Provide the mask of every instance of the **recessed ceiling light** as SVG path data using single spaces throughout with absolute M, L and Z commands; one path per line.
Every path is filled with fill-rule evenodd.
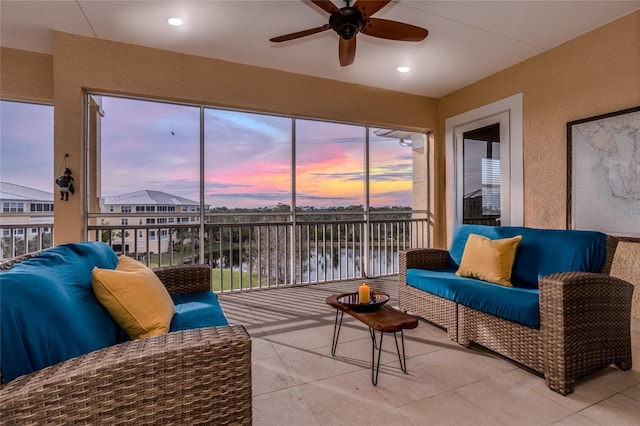
M 397 66 L 397 71 L 403 73 L 407 73 L 409 72 L 411 68 L 406 66 L 399 66 L 398 68 Z
M 173 26 L 179 26 L 183 25 L 183 20 L 179 18 L 175 17 L 172 17 L 168 19 L 168 23 Z

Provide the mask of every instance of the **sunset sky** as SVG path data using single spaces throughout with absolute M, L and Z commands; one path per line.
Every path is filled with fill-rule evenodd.
M 145 189 L 162 191 L 199 201 L 199 135 L 199 107 L 108 97 L 104 97 L 102 127 L 102 196 L 109 196 Z M 214 207 L 260 207 L 291 203 L 291 118 L 214 109 L 205 109 L 205 202 Z M 296 119 L 296 167 L 297 205 L 320 207 L 359 205 L 364 204 L 364 146 L 366 129 L 360 126 Z M 53 108 L 2 101 L 0 112 L 2 144 L 1 180 L 49 191 L 53 191 L 52 170 Z M 400 146 L 398 139 L 377 137 L 371 128 L 371 206 L 411 206 L 412 149 Z M 56 174 L 60 165 L 53 165 Z

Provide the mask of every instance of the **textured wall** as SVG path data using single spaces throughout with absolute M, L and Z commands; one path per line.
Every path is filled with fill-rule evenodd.
M 49 103 L 53 103 L 53 57 L 49 55 L 12 49 L 2 47 L 0 51 L 0 87 L 2 99 L 27 101 Z
M 285 72 L 117 42 L 54 31 L 54 84 L 56 90 L 72 91 L 82 88 L 154 98 L 208 104 L 208 105 L 307 117 L 422 130 L 434 129 L 437 123 L 437 103 L 435 99 Z
M 632 301 L 632 317 L 640 320 L 640 242 L 621 241 L 618 245 L 612 265 L 611 275 L 627 281 L 633 284 L 635 288 Z
M 444 176 L 445 119 L 518 93 L 523 92 L 524 222 L 527 227 L 566 228 L 567 157 L 566 124 L 571 121 L 640 105 L 640 11 L 626 16 L 442 98 L 439 102 L 439 120 L 436 150 L 437 177 Z M 451 212 L 447 211 L 451 204 L 447 202 L 436 211 L 437 219 L 451 218 Z M 442 227 L 438 231 L 440 245 L 446 245 L 446 222 L 437 220 Z M 445 200 L 444 180 L 440 179 L 438 189 L 440 195 L 435 198 Z

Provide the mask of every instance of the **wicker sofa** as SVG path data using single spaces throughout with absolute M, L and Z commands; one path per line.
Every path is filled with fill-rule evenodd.
M 399 258 L 399 303 L 402 310 L 411 312 L 445 329 L 451 339 L 465 346 L 475 342 L 542 374 L 549 388 L 563 395 L 572 393 L 577 379 L 614 363 L 623 371 L 632 367 L 630 320 L 630 314 L 633 285 L 609 275 L 617 240 L 604 234 L 565 230 L 546 230 L 518 227 L 491 227 L 475 225 L 462 225 L 455 229 L 450 250 L 430 249 L 414 249 L 401 252 Z M 493 239 L 523 235 L 513 266 L 513 288 L 478 282 L 472 278 L 452 277 L 460 263 L 460 257 L 468 237 L 472 232 Z M 465 297 L 445 297 L 420 289 L 414 277 L 423 274 L 430 276 L 432 286 L 446 285 L 448 279 L 470 280 L 466 283 L 461 281 L 455 291 L 465 293 L 465 284 L 501 287 L 501 300 L 507 300 L 517 291 L 528 293 L 527 297 L 535 297 L 539 325 L 526 325 L 460 302 Z M 518 282 L 518 268 L 538 269 L 537 287 Z M 591 246 L 586 246 L 582 236 L 590 237 L 594 234 L 596 242 Z M 583 259 L 571 252 L 573 243 L 576 252 L 582 251 Z M 601 263 L 590 261 L 599 251 Z M 563 270 L 563 263 L 573 265 Z M 595 272 L 588 268 L 599 268 Z
M 251 339 L 242 325 L 225 325 L 180 330 L 142 339 L 125 341 L 78 356 L 12 379 L 0 386 L 0 415 L 4 424 L 216 424 L 251 425 L 252 419 Z M 203 266 L 184 266 L 158 269 L 154 271 L 173 298 L 178 295 L 189 300 L 189 295 L 210 292 L 211 285 L 210 268 Z M 20 270 L 15 265 L 38 262 L 47 251 L 35 255 L 31 254 L 0 263 L 0 271 Z M 3 364 L 7 354 L 16 356 L 17 351 L 4 347 Z M 49 250 L 66 249 L 74 244 L 57 247 Z M 31 282 L 24 280 L 24 285 L 29 286 Z M 0 274 L 0 285 L 4 285 L 3 280 Z M 75 243 L 79 245 L 101 243 Z M 66 277 L 66 272 L 59 274 Z

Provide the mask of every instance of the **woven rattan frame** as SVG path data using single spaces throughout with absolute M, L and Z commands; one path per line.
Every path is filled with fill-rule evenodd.
M 3 424 L 57 424 L 180 425 L 203 424 L 226 425 L 252 425 L 251 339 L 243 326 L 230 326 L 202 328 L 175 332 L 119 344 L 72 359 L 18 378 L 0 387 L 0 417 Z M 185 293 L 192 282 L 194 291 L 210 290 L 210 273 L 207 267 L 183 266 L 163 269 L 157 273 L 166 287 Z
M 576 272 L 555 274 L 540 278 L 540 329 L 531 328 L 481 312 L 465 306 L 454 304 L 456 325 L 444 325 L 455 317 L 438 297 L 406 285 L 406 268 L 436 269 L 446 266 L 447 252 L 443 250 L 419 249 L 399 253 L 399 289 L 400 307 L 446 328 L 450 337 L 452 328 L 456 329 L 457 342 L 467 347 L 474 342 L 516 361 L 543 374 L 549 388 L 565 396 L 574 390 L 576 380 L 611 364 L 616 364 L 621 370 L 629 370 L 632 366 L 630 323 L 633 286 L 628 282 L 609 276 L 617 242 L 616 238 L 608 237 L 607 242 L 607 256 L 605 264 L 600 274 Z
M 540 279 L 540 299 L 541 333 L 545 336 L 544 367 L 545 379 L 550 388 L 564 395 L 573 391 L 576 379 L 614 363 L 623 370 L 629 370 L 632 366 L 630 319 L 633 287 L 630 283 L 604 274 L 582 273 L 573 273 L 569 272 L 550 275 Z
M 544 373 L 544 342 L 540 330 L 528 327 L 481 312 L 463 305 L 458 305 L 459 330 L 458 343 L 467 347 L 474 342 L 514 360 L 540 373 Z
M 398 276 L 399 290 L 399 302 L 400 310 L 414 314 L 445 329 L 451 340 L 457 341 L 458 318 L 457 303 L 412 287 L 406 284 L 406 271 L 411 268 L 426 269 L 436 269 L 445 268 L 447 264 L 448 252 L 444 250 L 432 249 L 414 249 L 399 252 L 399 272 Z
M 185 294 L 197 292 L 211 291 L 211 272 L 209 267 L 204 265 L 195 265 L 191 266 L 180 266 L 166 267 L 153 270 L 163 283 L 170 294 Z

